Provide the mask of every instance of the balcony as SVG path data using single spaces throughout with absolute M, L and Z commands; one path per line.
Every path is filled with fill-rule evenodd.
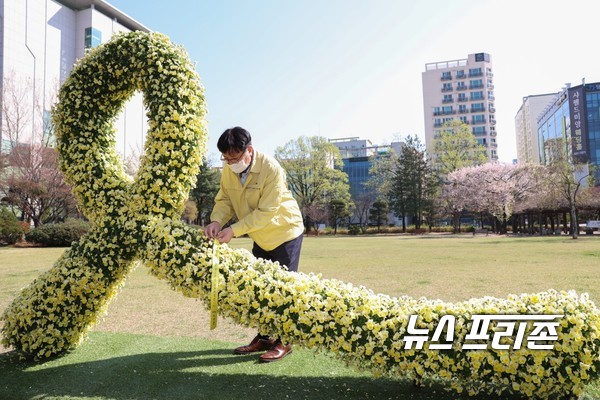
M 485 110 L 484 108 L 478 107 L 471 107 L 471 112 L 475 113 L 478 112 L 484 112 Z
M 482 84 L 471 84 L 470 86 L 469 84 L 469 89 L 481 89 L 485 86 Z
M 463 91 L 468 89 L 469 88 L 465 85 L 458 85 L 456 88 L 457 91 Z
M 452 98 L 444 98 L 442 101 L 442 103 L 453 103 L 454 101 L 454 99 Z
M 481 71 L 470 71 L 468 76 L 471 77 L 478 77 L 483 76 L 483 72 Z
M 450 92 L 454 90 L 452 87 L 443 87 L 441 91 L 444 92 Z

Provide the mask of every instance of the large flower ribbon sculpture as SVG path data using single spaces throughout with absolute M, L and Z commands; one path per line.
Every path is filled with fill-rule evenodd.
M 213 260 L 217 259 L 219 310 L 220 314 L 293 343 L 334 353 L 351 365 L 370 370 L 373 374 L 425 382 L 440 381 L 457 391 L 499 393 L 506 391 L 542 398 L 565 398 L 579 395 L 587 382 L 596 378 L 600 367 L 599 350 L 600 317 L 597 309 L 586 295 L 555 291 L 497 299 L 486 298 L 457 303 L 378 295 L 365 288 L 309 274 L 287 272 L 271 262 L 255 258 L 246 250 L 215 246 L 198 231 L 180 222 L 179 214 L 196 175 L 205 146 L 204 98 L 199 80 L 184 51 L 159 34 L 135 33 L 121 34 L 85 55 L 62 86 L 54 117 L 63 171 L 72 184 L 81 209 L 94 225 L 92 231 L 64 253 L 54 266 L 24 289 L 3 314 L 3 343 L 30 357 L 41 359 L 60 354 L 75 347 L 105 308 L 136 260 L 142 260 L 157 277 L 168 280 L 173 288 L 187 296 L 201 298 L 208 305 L 211 289 Z M 128 180 L 114 151 L 113 121 L 125 101 L 137 90 L 143 92 L 150 126 L 141 167 L 134 183 Z M 557 335 L 550 348 L 537 350 L 518 345 L 526 331 L 509 332 L 504 319 L 491 324 L 489 329 L 503 338 L 493 346 L 482 338 L 477 345 L 485 349 L 467 350 L 461 346 L 472 332 L 474 319 L 484 316 L 558 316 Z M 442 346 L 434 341 L 436 334 L 452 340 Z M 408 345 L 421 339 L 422 350 Z M 529 322 L 526 333 L 533 333 Z

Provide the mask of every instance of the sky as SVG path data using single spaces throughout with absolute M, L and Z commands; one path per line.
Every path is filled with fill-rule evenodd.
M 421 75 L 427 63 L 468 58 L 468 54 L 484 52 L 490 54 L 493 67 L 499 161 L 510 162 L 516 158 L 515 117 L 525 96 L 558 92 L 567 83 L 600 82 L 600 31 L 596 28 L 600 5 L 597 0 L 409 0 L 179 0 L 161 1 L 134 0 L 106 0 L 151 30 L 166 34 L 175 43 L 183 46 L 196 66 L 206 92 L 209 136 L 207 157 L 213 162 L 218 159 L 217 139 L 225 129 L 241 125 L 252 134 L 254 148 L 272 155 L 276 148 L 300 137 L 317 135 L 329 138 L 359 137 L 375 144 L 385 144 L 415 134 L 425 143 Z

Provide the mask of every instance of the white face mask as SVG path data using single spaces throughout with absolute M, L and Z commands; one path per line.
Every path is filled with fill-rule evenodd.
M 241 160 L 234 164 L 230 164 L 229 167 L 234 173 L 238 174 L 243 172 L 248 168 L 249 164 L 246 160 L 246 156 L 244 155 Z

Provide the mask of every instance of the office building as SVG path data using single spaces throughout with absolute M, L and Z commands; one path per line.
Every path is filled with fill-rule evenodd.
M 27 143 L 50 131 L 50 111 L 56 99 L 60 85 L 67 77 L 77 59 L 82 57 L 86 50 L 105 42 L 114 34 L 121 31 L 150 30 L 143 25 L 103 0 L 0 0 L 0 74 L 3 84 L 2 130 L 0 140 L 2 151 L 7 152 L 15 140 Z M 132 151 L 140 155 L 147 126 L 143 103 L 141 94 L 136 94 L 126 105 L 115 124 L 117 151 L 125 156 Z M 8 128 L 6 113 L 20 110 L 26 117 L 18 128 Z M 11 100 L 7 90 L 23 94 L 21 101 Z
M 595 185 L 600 185 L 600 82 L 588 84 L 583 84 L 573 87 L 569 85 L 562 89 L 546 107 L 539 116 L 537 122 L 540 160 L 541 164 L 549 164 L 558 156 L 566 153 L 568 161 L 578 163 L 589 163 L 595 171 Z
M 466 59 L 461 59 L 429 63 L 425 65 L 425 70 L 422 75 L 425 135 L 427 149 L 431 151 L 436 134 L 441 130 L 444 123 L 456 119 L 460 120 L 471 127 L 473 134 L 479 143 L 487 148 L 489 160 L 494 161 L 498 160 L 496 123 L 495 114 L 493 70 L 490 54 L 485 53 L 469 54 Z
M 360 139 L 357 137 L 329 139 L 329 142 L 333 144 L 339 149 L 343 163 L 343 170 L 348 176 L 351 195 L 355 202 L 371 192 L 364 186 L 370 177 L 369 172 L 375 159 L 380 156 L 386 155 L 392 148 L 398 155 L 401 149 L 402 142 L 393 142 L 389 145 L 373 145 L 370 140 Z
M 552 93 L 550 94 L 534 95 L 523 97 L 523 102 L 515 117 L 515 126 L 517 153 L 517 158 L 519 163 L 540 163 L 540 158 L 537 121 L 539 116 L 546 107 L 559 93 Z

